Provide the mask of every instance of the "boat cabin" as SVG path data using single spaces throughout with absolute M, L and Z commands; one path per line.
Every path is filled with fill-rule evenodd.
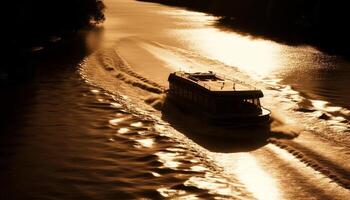
M 262 113 L 260 100 L 263 96 L 262 91 L 236 80 L 229 79 L 217 75 L 212 72 L 198 73 L 175 72 L 170 74 L 168 79 L 169 83 L 169 95 L 176 101 L 181 104 L 190 104 L 190 108 L 203 110 L 213 114 L 246 114 L 248 113 L 258 115 Z

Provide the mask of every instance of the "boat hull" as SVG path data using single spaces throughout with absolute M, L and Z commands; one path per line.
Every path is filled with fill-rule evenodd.
M 262 113 L 257 115 L 255 114 L 238 114 L 226 115 L 226 116 L 207 114 L 207 117 L 210 122 L 211 123 L 217 125 L 231 125 L 243 127 L 246 126 L 260 126 L 269 125 L 270 123 L 270 111 L 266 109 L 262 108 L 263 112 Z
M 179 97 L 174 95 L 168 94 L 167 97 L 167 101 L 169 101 L 173 104 L 183 112 L 198 118 L 204 122 L 211 124 L 209 125 L 223 126 L 244 127 L 267 126 L 271 123 L 270 115 L 271 113 L 268 109 L 262 108 L 262 112 L 258 114 L 237 113 L 223 114 L 214 114 L 209 112 L 195 104 Z

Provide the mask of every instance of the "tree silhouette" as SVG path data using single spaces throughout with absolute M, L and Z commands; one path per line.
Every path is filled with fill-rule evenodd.
M 2 48 L 6 51 L 2 55 L 4 58 L 2 63 L 6 63 L 1 65 L 0 66 L 0 76 L 1 76 L 16 68 L 23 68 L 30 59 L 28 53 L 29 50 L 34 46 L 39 46 L 48 42 L 48 40 L 54 36 L 63 37 L 75 32 L 80 29 L 91 27 L 104 21 L 104 12 L 105 6 L 102 0 L 18 0 L 14 1 L 10 0 L 6 0 L 1 3 L 0 16 L 3 36 L 2 39 Z
M 82 28 L 92 26 L 101 22 L 103 22 L 104 18 L 103 10 L 106 8 L 101 0 L 30 0 L 32 1 L 24 0 L 11 1 L 9 0 L 0 4 L 3 4 L 1 17 L 3 22 L 2 26 L 5 27 L 6 41 L 9 43 L 15 43 L 21 46 L 19 43 L 31 43 L 37 40 L 43 40 L 52 35 L 58 35 L 75 31 Z

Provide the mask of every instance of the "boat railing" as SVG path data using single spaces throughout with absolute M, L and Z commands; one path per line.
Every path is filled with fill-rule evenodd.
M 203 82 L 199 83 L 199 84 L 208 89 L 211 90 L 211 89 L 210 85 Z M 179 76 L 186 78 L 185 74 L 188 72 L 182 71 L 178 71 L 181 72 L 177 75 L 181 75 Z
M 212 74 L 217 75 L 225 80 L 226 79 L 232 81 L 232 82 L 240 84 L 250 89 L 252 89 L 256 90 L 257 88 L 242 81 L 238 79 L 236 79 L 232 77 L 228 76 L 224 74 L 216 73 L 210 71 L 210 73 L 214 73 Z M 210 85 L 203 82 L 199 83 L 199 84 L 208 89 L 211 90 L 211 89 Z M 185 74 L 189 72 L 182 71 L 178 71 L 181 72 L 177 75 L 181 75 L 179 76 L 186 78 Z
M 257 88 L 240 80 L 232 77 L 230 76 L 224 75 L 226 74 L 214 73 L 217 75 L 220 77 L 221 77 L 225 80 L 226 79 L 231 81 L 235 83 L 238 83 L 242 85 L 251 89 L 252 89 L 256 90 Z

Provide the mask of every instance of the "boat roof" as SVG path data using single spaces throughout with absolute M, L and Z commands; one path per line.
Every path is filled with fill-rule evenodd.
M 200 72 L 190 73 L 179 71 L 172 73 L 169 77 L 169 81 L 176 79 L 185 81 L 191 84 L 196 85 L 212 93 L 224 95 L 235 96 L 245 98 L 259 98 L 263 97 L 262 91 L 251 86 L 241 81 L 228 78 L 216 74 L 212 72 Z

